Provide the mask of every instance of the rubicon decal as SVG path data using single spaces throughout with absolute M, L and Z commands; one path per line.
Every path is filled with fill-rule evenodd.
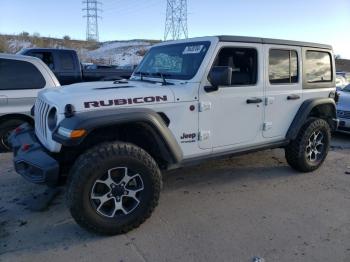
M 168 99 L 166 95 L 162 96 L 150 96 L 146 97 L 126 98 L 122 98 L 105 100 L 93 101 L 84 102 L 84 107 L 87 108 L 107 107 L 112 106 L 117 106 L 131 104 L 142 104 L 146 103 L 163 102 L 167 101 Z

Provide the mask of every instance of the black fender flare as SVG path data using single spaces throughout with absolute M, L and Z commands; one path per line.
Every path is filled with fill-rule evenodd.
M 306 121 L 313 109 L 318 106 L 323 105 L 330 105 L 332 109 L 330 113 L 331 113 L 331 118 L 327 120 L 334 121 L 336 118 L 336 105 L 334 99 L 330 98 L 314 98 L 312 99 L 308 99 L 303 102 L 293 120 L 287 132 L 286 138 L 292 140 L 296 138 L 300 130 Z M 331 123 L 331 127 L 332 129 L 336 129 L 336 124 Z
M 183 153 L 173 134 L 168 127 L 160 115 L 156 112 L 150 109 L 142 108 L 124 108 L 126 109 L 110 110 L 100 110 L 78 113 L 71 117 L 63 119 L 53 133 L 53 139 L 65 146 L 71 147 L 81 144 L 88 134 L 97 129 L 110 127 L 118 124 L 137 123 L 143 123 L 150 127 L 150 130 L 160 148 L 162 155 L 166 157 L 170 163 L 177 163 L 181 161 L 183 157 Z M 59 127 L 63 127 L 70 130 L 74 130 L 83 129 L 87 131 L 87 135 L 79 139 L 72 140 L 61 135 L 57 132 Z

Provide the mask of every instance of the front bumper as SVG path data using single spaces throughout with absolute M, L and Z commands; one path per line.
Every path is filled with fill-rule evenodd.
M 45 184 L 49 186 L 53 186 L 57 185 L 59 178 L 59 165 L 58 161 L 53 158 L 40 143 L 36 137 L 33 129 L 27 124 L 23 124 L 14 131 L 13 132 L 10 137 L 10 141 L 13 147 L 14 159 L 13 161 L 16 172 L 23 176 L 27 180 L 33 183 L 40 184 Z

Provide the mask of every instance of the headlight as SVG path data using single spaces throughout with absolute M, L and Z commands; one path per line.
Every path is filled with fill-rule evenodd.
M 56 128 L 57 124 L 57 109 L 54 107 L 52 107 L 49 112 L 48 117 L 48 126 L 51 131 L 52 131 Z

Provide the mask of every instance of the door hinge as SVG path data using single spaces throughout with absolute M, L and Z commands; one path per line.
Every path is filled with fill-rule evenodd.
M 199 105 L 199 112 L 201 112 L 209 110 L 212 108 L 212 103 L 210 102 L 200 102 Z
M 275 97 L 266 97 L 265 100 L 265 104 L 266 106 L 274 103 Z
M 211 135 L 210 131 L 205 130 L 201 130 L 199 133 L 199 141 L 200 141 L 208 140 L 210 137 L 210 133 Z
M 272 122 L 264 122 L 263 125 L 263 131 L 266 131 L 272 129 L 272 125 L 273 126 Z

